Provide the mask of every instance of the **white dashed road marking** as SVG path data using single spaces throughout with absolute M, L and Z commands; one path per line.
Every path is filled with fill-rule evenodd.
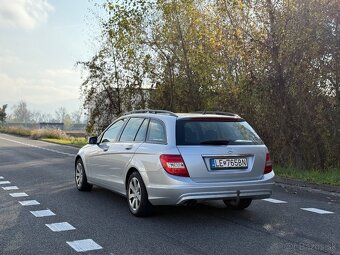
M 26 197 L 29 195 L 23 192 L 18 192 L 20 193 L 10 193 L 9 195 L 13 197 Z
M 0 181 L 0 185 L 9 184 L 11 183 L 8 181 Z
M 288 203 L 285 201 L 280 200 L 269 198 L 265 199 L 263 199 L 261 200 L 269 202 L 274 203 Z
M 48 209 L 46 210 L 30 211 L 35 217 L 44 217 L 53 216 L 56 214 L 52 212 L 52 211 Z
M 39 205 L 40 203 L 38 201 L 34 200 L 28 200 L 24 201 L 19 201 L 19 203 L 23 206 L 24 206 Z
M 316 213 L 321 214 L 332 214 L 335 212 L 332 212 L 320 209 L 314 208 L 300 208 L 303 210 Z
M 61 223 L 45 224 L 48 228 L 49 228 L 54 232 L 67 231 L 71 230 L 75 230 L 75 226 L 74 228 L 72 225 L 67 222 L 61 222 Z
M 4 177 L 2 176 L 0 176 L 0 179 L 4 179 Z
M 65 242 L 69 245 L 76 251 L 79 252 L 84 252 L 94 250 L 104 249 L 103 248 L 91 239 L 86 239 L 84 240 L 78 240 L 69 242 Z
M 2 189 L 7 190 L 15 190 L 20 189 L 16 186 L 5 186 L 7 187 L 2 187 Z
M 34 145 L 26 143 L 21 142 L 14 140 L 1 137 L 0 138 L 1 139 L 12 142 L 23 145 L 32 147 L 48 151 L 60 154 L 74 157 L 75 155 L 76 154 L 72 154 L 64 152 L 58 150 L 50 149 Z

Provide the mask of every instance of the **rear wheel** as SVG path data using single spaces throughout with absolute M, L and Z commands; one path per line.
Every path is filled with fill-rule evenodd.
M 236 199 L 232 200 L 223 200 L 223 201 L 227 207 L 233 209 L 238 210 L 242 210 L 250 206 L 252 199 L 250 198 L 246 198 L 248 199 L 240 199 L 237 203 L 237 200 Z
M 136 216 L 139 217 L 144 217 L 150 215 L 152 212 L 153 207 L 149 201 L 147 191 L 144 183 L 142 179 L 142 178 L 138 172 L 133 172 L 129 178 L 128 180 L 127 189 L 127 196 L 129 208 L 131 213 Z
M 93 186 L 87 182 L 87 178 L 82 160 L 80 159 L 78 159 L 76 163 L 75 170 L 75 181 L 77 189 L 81 191 L 89 191 L 91 190 Z

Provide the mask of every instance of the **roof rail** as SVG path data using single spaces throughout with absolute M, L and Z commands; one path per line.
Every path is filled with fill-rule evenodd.
M 176 114 L 170 111 L 162 110 L 145 109 L 141 110 L 134 110 L 126 113 L 123 115 L 134 114 L 143 113 L 160 114 L 166 114 L 171 116 L 178 117 Z
M 191 113 L 209 114 L 213 114 L 220 115 L 231 116 L 238 117 L 240 116 L 234 113 L 229 112 L 215 111 L 196 111 Z

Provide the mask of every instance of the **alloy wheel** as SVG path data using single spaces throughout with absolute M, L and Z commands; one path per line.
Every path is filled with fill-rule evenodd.
M 128 194 L 129 205 L 133 211 L 137 211 L 139 209 L 141 202 L 141 187 L 139 181 L 136 177 L 133 177 L 130 181 L 129 185 Z
M 78 187 L 80 187 L 82 183 L 83 177 L 83 173 L 82 164 L 80 163 L 78 163 L 76 167 L 76 183 Z

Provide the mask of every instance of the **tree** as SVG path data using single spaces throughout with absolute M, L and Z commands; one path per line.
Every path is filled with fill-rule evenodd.
M 204 1 L 194 0 L 159 0 L 153 1 L 135 0 L 132 5 L 128 0 L 117 1 L 109 0 L 102 7 L 107 16 L 100 20 L 101 34 L 101 48 L 89 62 L 81 62 L 86 74 L 82 87 L 85 108 L 90 109 L 89 124 L 90 129 L 97 125 L 99 130 L 125 111 L 135 107 L 131 99 L 136 99 L 140 90 L 144 88 L 150 88 L 151 97 L 143 101 L 138 107 L 149 105 L 153 108 L 166 109 L 176 111 L 212 110 L 233 111 L 243 116 L 254 126 L 271 150 L 274 161 L 284 166 L 294 166 L 302 168 L 326 168 L 340 165 L 338 154 L 340 143 L 339 77 L 340 41 L 340 2 L 335 0 L 318 0 L 312 1 L 290 0 L 239 1 L 219 0 Z
M 80 110 L 76 110 L 78 111 L 75 111 L 71 114 L 72 122 L 77 124 L 81 123 L 82 119 L 82 111 Z
M 64 122 L 65 118 L 67 114 L 67 111 L 65 107 L 59 107 L 55 112 L 55 117 L 56 121 L 60 122 Z
M 70 115 L 68 114 L 66 114 L 63 121 L 64 123 L 64 128 L 65 130 L 69 130 L 72 126 L 73 125 L 73 121 Z
M 5 125 L 4 124 L 6 121 L 7 116 L 6 112 L 7 104 L 6 104 L 1 107 L 3 108 L 0 108 L 0 121 L 1 125 Z
M 29 123 L 31 120 L 32 114 L 29 109 L 28 111 L 27 104 L 27 103 L 23 101 L 21 101 L 16 105 L 14 106 L 13 117 L 12 117 L 14 122 L 23 123 Z
M 88 110 L 89 114 L 89 120 L 87 128 L 88 132 L 100 132 L 115 118 L 124 112 L 136 107 L 145 108 L 145 104 L 143 88 L 147 78 L 145 69 L 148 68 L 149 53 L 140 49 L 142 37 L 144 32 L 141 28 L 143 19 L 147 14 L 146 1 L 136 1 L 139 2 L 131 6 L 130 1 L 122 1 L 121 5 L 109 1 L 102 7 L 111 17 L 107 20 L 100 20 L 103 30 L 101 34 L 101 49 L 94 55 L 90 61 L 78 62 L 78 65 L 82 66 L 86 73 L 84 80 L 81 87 L 83 93 L 84 103 L 84 108 Z M 136 97 L 140 98 L 137 103 L 134 101 Z

